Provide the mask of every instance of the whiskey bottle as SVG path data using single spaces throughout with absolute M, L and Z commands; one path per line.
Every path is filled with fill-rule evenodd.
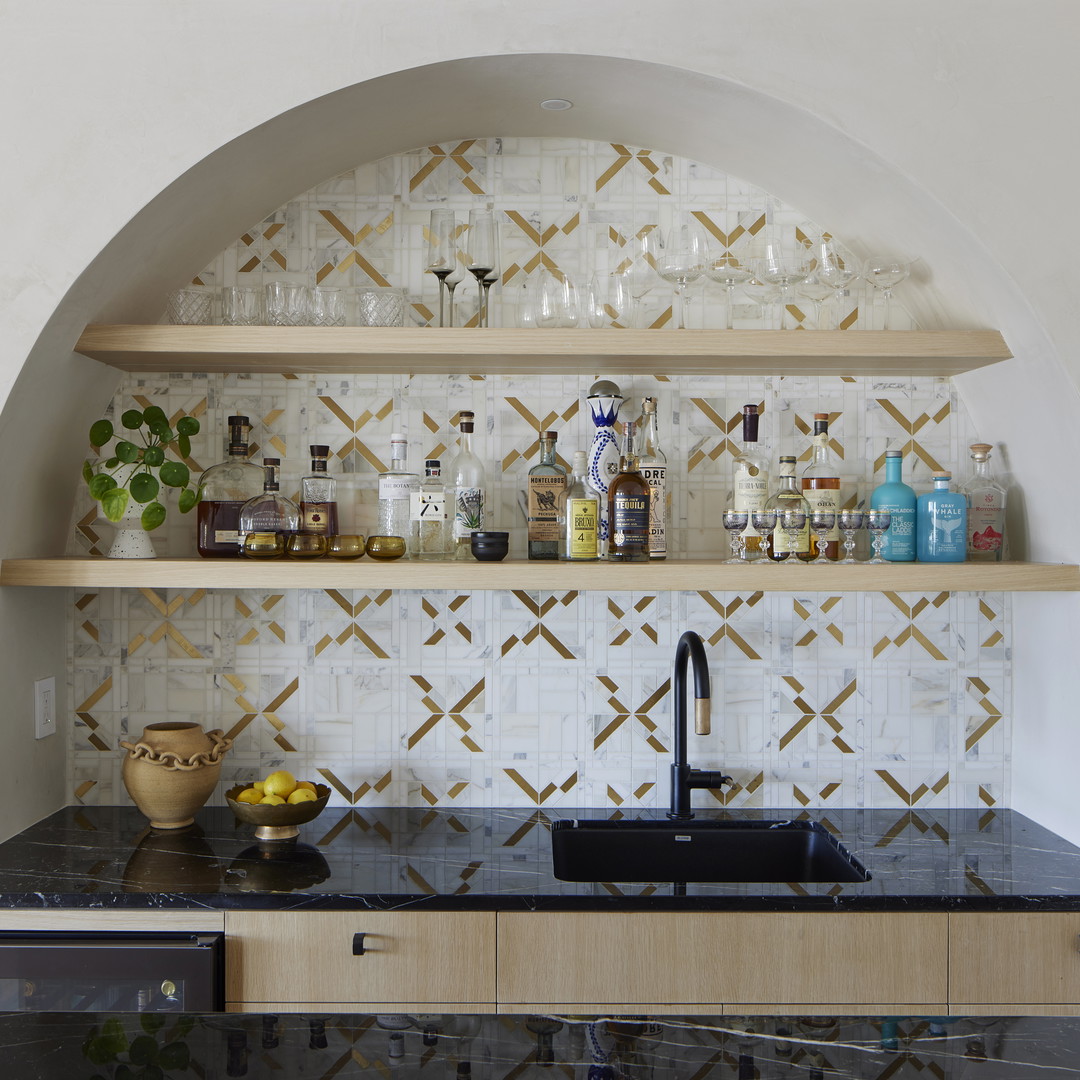
M 752 512 L 764 509 L 769 493 L 769 472 L 768 461 L 758 450 L 759 409 L 757 405 L 748 404 L 743 407 L 743 419 L 742 448 L 734 462 L 734 478 L 732 508 L 737 511 L 747 511 L 749 524 L 742 534 L 744 542 L 741 558 L 748 561 L 763 557 L 766 541 L 752 526 Z
M 554 460 L 557 433 L 549 430 L 539 432 L 540 461 L 528 471 L 527 487 L 528 558 L 532 560 L 557 559 L 559 554 L 559 520 L 562 514 L 566 493 L 566 470 Z
M 599 556 L 599 499 L 594 490 L 587 485 L 587 455 L 583 450 L 574 453 L 572 476 L 569 480 L 562 518 L 562 536 L 560 558 L 569 561 L 596 561 Z
M 670 506 L 670 494 L 667 488 L 667 458 L 660 446 L 656 412 L 656 398 L 644 397 L 642 404 L 642 415 L 638 422 L 639 442 L 639 468 L 650 488 L 650 510 L 649 551 L 650 559 L 663 560 L 668 556 L 668 525 Z
M 783 455 L 779 460 L 778 477 L 778 488 L 766 501 L 764 509 L 776 509 L 778 516 L 785 509 L 801 509 L 809 516 L 809 504 L 797 487 L 796 476 L 796 457 Z M 769 559 L 776 562 L 785 561 L 792 557 L 810 557 L 810 533 L 808 521 L 803 527 L 792 546 L 787 533 L 781 526 L 779 521 L 767 540 L 766 552 Z
M 228 417 L 229 435 L 226 459 L 204 471 L 198 481 L 202 496 L 197 508 L 197 550 L 201 557 L 239 557 L 241 550 L 239 527 L 240 510 L 246 502 L 263 491 L 264 470 L 249 460 L 248 435 L 250 424 L 247 416 L 235 415 Z
M 815 413 L 814 418 L 814 431 L 811 463 L 804 469 L 801 479 L 801 488 L 810 510 L 838 513 L 840 509 L 840 479 L 833 455 L 828 444 L 828 413 Z M 835 526 L 826 535 L 827 541 L 825 549 L 826 558 L 833 560 L 839 559 L 840 530 Z
M 315 444 L 308 447 L 311 458 L 311 473 L 301 479 L 301 532 L 328 536 L 338 534 L 338 511 L 336 499 L 336 480 L 326 471 L 330 450 L 328 445 Z
M 266 533 L 289 534 L 298 532 L 300 525 L 300 510 L 292 500 L 280 494 L 279 476 L 280 458 L 263 458 L 264 487 L 262 493 L 246 502 L 240 510 L 238 523 L 241 539 L 251 533 Z
M 970 446 L 973 474 L 958 488 L 967 501 L 967 559 L 980 562 L 1001 561 L 1004 557 L 1007 490 L 994 478 L 989 462 L 991 444 L 977 443 Z
M 474 412 L 463 410 L 460 414 L 460 450 L 448 470 L 448 485 L 452 499 L 452 536 L 455 559 L 471 558 L 471 532 L 485 529 L 485 472 L 480 459 L 473 453 L 471 444 L 474 427 Z
M 620 459 L 619 472 L 610 484 L 608 493 L 609 505 L 610 536 L 607 557 L 614 561 L 649 561 L 650 488 L 639 470 L 635 446 L 635 425 L 628 422 L 625 426 L 623 452 Z
M 425 476 L 418 491 L 411 493 L 412 541 L 413 556 L 422 560 L 436 560 L 449 558 L 450 550 L 450 532 L 447 514 L 447 493 L 441 474 L 441 460 L 428 458 L 425 462 Z
M 378 475 L 378 515 L 380 535 L 401 537 L 405 541 L 407 552 L 412 539 L 411 516 L 411 495 L 420 488 L 419 476 L 407 470 L 407 439 L 402 433 L 392 433 L 391 438 L 391 464 L 387 470 Z

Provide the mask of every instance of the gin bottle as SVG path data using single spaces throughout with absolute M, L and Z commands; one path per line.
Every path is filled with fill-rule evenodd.
M 240 510 L 238 523 L 241 539 L 251 533 L 268 533 L 289 534 L 299 532 L 300 511 L 293 501 L 280 493 L 279 478 L 280 458 L 263 458 L 264 483 L 262 493 L 246 502 Z
M 650 486 L 640 472 L 635 446 L 635 424 L 627 423 L 624 430 L 624 449 L 620 459 L 619 472 L 611 483 L 608 494 L 610 531 L 607 558 L 614 561 L 649 561 Z
M 918 497 L 916 511 L 916 548 L 918 561 L 927 562 L 965 562 L 967 550 L 967 505 L 964 495 L 949 490 L 951 475 L 948 471 L 933 472 L 933 490 Z
M 539 432 L 540 461 L 528 471 L 527 490 L 528 557 L 532 560 L 553 560 L 559 557 L 559 522 L 566 494 L 566 470 L 554 459 L 557 433 L 549 430 Z
M 204 471 L 198 481 L 202 495 L 197 507 L 197 547 L 200 557 L 238 557 L 241 553 L 239 515 L 244 503 L 263 492 L 264 470 L 249 460 L 248 433 L 251 425 L 247 416 L 235 415 L 228 418 L 229 434 L 226 459 Z
M 327 472 L 327 464 L 330 453 L 329 445 L 316 444 L 308 447 L 311 457 L 311 473 L 301 479 L 301 532 L 329 536 L 338 534 L 338 514 L 336 498 L 336 480 Z
M 484 469 L 480 460 L 472 451 L 472 438 L 474 427 L 474 412 L 462 411 L 460 415 L 460 450 L 448 470 L 448 485 L 453 502 L 452 538 L 455 559 L 471 558 L 471 533 L 485 528 L 485 496 L 486 482 Z
M 889 510 L 891 517 L 891 523 L 883 538 L 881 556 L 888 561 L 897 562 L 915 561 L 916 552 L 916 498 L 914 490 L 902 481 L 902 451 L 889 449 L 885 454 L 886 479 L 884 483 L 875 488 L 871 496 L 871 509 Z
M 424 560 L 447 559 L 450 553 L 450 530 L 447 515 L 447 495 L 441 472 L 441 461 L 437 459 L 425 460 L 425 476 L 418 491 L 411 493 L 412 549 L 414 557 Z
M 411 495 L 420 488 L 419 476 L 407 471 L 407 440 L 402 433 L 392 433 L 391 438 L 391 463 L 389 469 L 379 475 L 378 486 L 379 497 L 378 506 L 379 530 L 381 535 L 402 537 L 408 551 L 412 537 L 411 520 Z
M 651 560 L 663 560 L 668 556 L 668 525 L 670 506 L 670 494 L 667 487 L 667 458 L 660 446 L 656 412 L 656 398 L 646 396 L 642 403 L 642 413 L 638 423 L 639 468 L 650 488 L 650 509 L 649 554 Z
M 748 561 L 762 557 L 767 541 L 753 527 L 751 513 L 764 509 L 769 493 L 769 461 L 758 451 L 758 436 L 759 414 L 758 405 L 748 404 L 743 407 L 742 449 L 734 461 L 734 477 L 732 501 L 732 508 L 737 511 L 745 511 L 748 515 L 748 525 L 742 534 L 744 542 L 741 558 Z
M 967 525 L 966 530 L 967 556 L 969 560 L 982 562 L 1001 561 L 1004 556 L 1007 489 L 994 478 L 989 461 L 992 446 L 983 442 L 970 445 L 973 473 L 960 487 L 960 491 L 965 497 L 967 505 Z
M 583 450 L 574 453 L 572 477 L 568 480 L 568 487 L 561 520 L 562 534 L 560 557 L 568 561 L 595 561 L 599 556 L 599 500 L 594 490 L 586 485 L 587 469 L 587 455 Z

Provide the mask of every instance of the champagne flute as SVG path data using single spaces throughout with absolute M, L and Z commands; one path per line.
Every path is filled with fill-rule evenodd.
M 846 509 L 839 511 L 837 517 L 837 523 L 844 537 L 843 544 L 845 555 L 839 564 L 854 564 L 858 561 L 854 558 L 855 539 L 855 533 L 863 527 L 864 521 L 864 512 L 859 510 Z
M 799 549 L 800 535 L 807 523 L 807 514 L 805 510 L 799 509 L 782 509 L 779 513 L 779 526 L 787 534 L 789 555 L 785 562 L 794 565 L 799 562 Z
M 495 269 L 495 225 L 493 210 L 475 208 L 469 211 L 469 219 L 465 237 L 464 254 L 466 268 L 476 279 L 478 291 L 478 300 L 477 323 L 479 327 L 483 325 L 484 302 L 485 298 L 483 279 Z
M 445 280 L 453 273 L 455 266 L 455 255 L 454 238 L 457 230 L 456 217 L 453 211 L 445 209 L 433 209 L 430 213 L 429 225 L 425 235 L 427 243 L 427 258 L 425 270 L 437 278 L 439 294 L 439 327 L 445 326 L 445 300 L 444 289 L 449 292 Z
M 484 298 L 483 300 L 484 326 L 490 328 L 490 294 L 492 286 L 499 281 L 501 274 L 501 244 L 499 222 L 497 219 L 494 225 L 494 254 L 493 267 L 481 280 Z
M 729 253 L 725 253 L 710 261 L 705 270 L 706 276 L 712 281 L 725 287 L 727 300 L 725 329 L 733 330 L 733 316 L 734 294 L 736 288 L 752 279 L 753 273 L 749 267 L 741 264 L 737 257 Z
M 749 519 L 749 511 L 740 511 L 732 509 L 727 509 L 723 512 L 722 521 L 724 529 L 728 531 L 731 538 L 732 557 L 725 561 L 725 564 L 740 564 L 743 560 L 742 556 L 744 548 L 743 533 L 747 526 Z
M 890 305 L 892 290 L 895 286 L 908 278 L 910 274 L 911 260 L 895 256 L 885 255 L 883 256 L 872 256 L 867 260 L 864 275 L 866 280 L 873 288 L 881 291 L 884 299 L 884 306 L 882 330 L 890 330 Z
M 811 528 L 816 535 L 817 550 L 818 554 L 811 564 L 826 564 L 830 561 L 827 557 L 826 552 L 828 545 L 828 534 L 836 524 L 836 513 L 832 511 L 811 510 L 809 519 Z
M 677 329 L 687 329 L 686 314 L 690 302 L 686 289 L 700 278 L 705 269 L 706 247 L 704 231 L 698 223 L 692 222 L 673 227 L 662 239 L 662 251 L 656 260 L 656 269 L 660 278 L 674 286 L 675 298 L 678 303 Z
M 891 510 L 872 509 L 866 512 L 865 519 L 865 526 L 871 534 L 873 547 L 872 558 L 868 560 L 868 564 L 884 564 L 888 561 L 880 555 L 884 542 L 884 535 L 891 525 Z

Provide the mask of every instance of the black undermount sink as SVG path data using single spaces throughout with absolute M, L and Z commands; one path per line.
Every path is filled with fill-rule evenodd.
M 788 820 L 735 821 L 723 820 L 604 820 L 572 819 L 554 821 L 551 832 L 554 873 L 559 880 L 587 882 L 860 882 L 869 881 L 870 873 L 824 828 L 816 822 Z

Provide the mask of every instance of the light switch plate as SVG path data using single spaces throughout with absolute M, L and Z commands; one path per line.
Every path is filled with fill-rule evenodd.
M 56 686 L 54 676 L 34 681 L 35 722 L 35 739 L 41 739 L 56 733 Z

